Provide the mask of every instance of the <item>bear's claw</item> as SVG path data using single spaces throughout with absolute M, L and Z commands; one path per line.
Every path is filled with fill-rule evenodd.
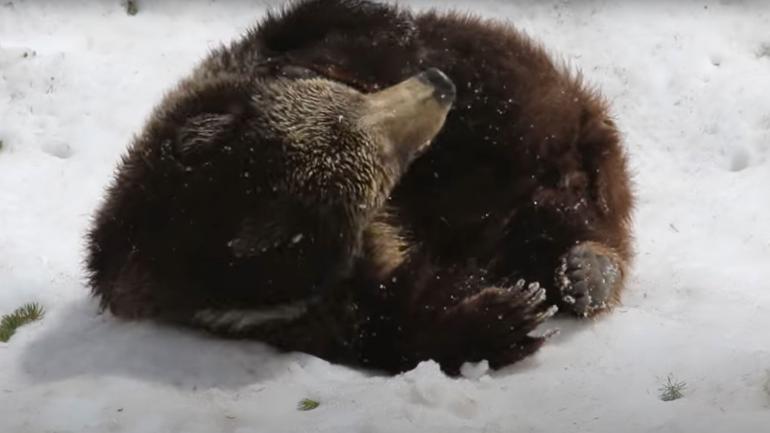
M 533 336 L 529 334 L 542 323 L 557 312 L 558 307 L 547 303 L 545 289 L 537 283 L 526 284 L 522 279 L 514 285 L 507 287 L 489 287 L 466 299 L 453 310 L 455 320 L 462 316 L 463 326 L 475 330 L 474 344 L 481 358 L 487 359 L 493 368 L 498 368 L 515 362 L 533 353 L 544 343 L 548 336 Z

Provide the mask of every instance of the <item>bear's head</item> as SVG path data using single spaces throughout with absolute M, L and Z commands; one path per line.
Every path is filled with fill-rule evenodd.
M 303 70 L 286 67 L 284 73 L 256 78 L 224 74 L 208 77 L 198 76 L 183 83 L 161 103 L 126 157 L 101 218 L 130 222 L 131 238 L 136 247 L 162 261 L 165 255 L 186 251 L 188 263 L 177 269 L 209 284 L 228 284 L 222 277 L 240 281 L 233 286 L 254 287 L 254 279 L 260 277 L 261 284 L 274 287 L 275 298 L 322 285 L 347 273 L 361 250 L 363 232 L 411 162 L 428 145 L 441 128 L 454 99 L 455 87 L 443 73 L 432 68 L 376 93 L 364 93 L 342 83 Z
M 444 74 L 434 68 L 377 93 L 363 94 L 343 84 L 322 78 L 277 79 L 261 83 L 251 97 L 256 108 L 249 129 L 260 136 L 253 141 L 276 144 L 280 149 L 276 155 L 280 169 L 273 185 L 291 196 L 316 209 L 339 208 L 356 215 L 362 210 L 373 210 L 379 207 L 414 158 L 427 146 L 441 128 L 454 96 L 454 86 Z

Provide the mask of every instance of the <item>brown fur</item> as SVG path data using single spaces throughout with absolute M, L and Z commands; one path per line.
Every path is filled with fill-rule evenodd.
M 229 334 L 260 338 L 287 350 L 303 350 L 331 359 L 402 372 L 424 359 L 436 359 L 447 372 L 456 372 L 462 362 L 489 359 L 493 367 L 509 364 L 535 351 L 544 340 L 527 334 L 548 316 L 549 303 L 570 311 L 554 279 L 561 260 L 575 245 L 590 242 L 597 254 L 610 255 L 622 272 L 608 299 L 617 303 L 631 256 L 630 218 L 633 202 L 621 139 L 601 97 L 548 57 L 542 48 L 508 25 L 451 12 L 415 14 L 403 9 L 359 0 L 314 0 L 298 2 L 268 17 L 242 39 L 211 54 L 183 86 L 233 77 L 321 76 L 369 93 L 393 85 L 427 68 L 438 67 L 457 85 L 457 98 L 444 127 L 431 146 L 400 179 L 384 207 L 375 205 L 372 214 L 344 220 L 350 234 L 327 245 L 330 254 L 310 254 L 317 262 L 289 260 L 287 254 L 265 264 L 256 260 L 228 269 L 229 256 L 221 248 L 200 244 L 200 234 L 224 245 L 235 227 L 273 227 L 281 237 L 296 233 L 282 228 L 286 221 L 270 217 L 276 212 L 239 206 L 249 188 L 234 177 L 227 187 L 210 191 L 189 185 L 202 215 L 217 215 L 217 220 L 190 223 L 152 251 L 133 249 L 135 239 L 146 238 L 150 245 L 167 218 L 147 211 L 187 191 L 146 191 L 149 176 L 170 176 L 163 171 L 179 168 L 154 166 L 160 149 L 143 150 L 141 137 L 115 184 L 92 237 L 91 268 L 94 288 L 119 315 L 133 316 L 147 307 L 147 299 L 165 295 L 164 307 L 187 311 L 200 307 L 247 307 L 285 301 L 308 292 L 320 293 L 320 280 L 334 284 L 302 319 Z M 205 252 L 192 276 L 162 260 L 192 246 Z M 198 175 L 231 178 L 242 154 L 238 150 Z M 176 131 L 190 114 L 176 112 L 172 123 L 158 122 L 168 109 L 160 109 L 143 137 L 154 136 L 157 129 Z M 124 206 L 147 224 L 140 226 L 114 220 Z M 105 260 L 104 251 L 128 251 L 121 265 Z M 127 272 L 131 293 L 122 293 L 116 275 Z M 540 282 L 549 297 L 544 303 L 537 289 L 516 281 Z M 141 263 L 157 275 L 128 271 Z M 304 214 L 283 206 L 279 215 Z M 224 288 L 213 295 L 204 288 L 213 285 Z M 227 100 L 239 100 L 237 85 L 230 94 Z M 238 123 L 240 108 L 226 118 Z M 295 223 L 302 230 L 313 218 Z M 336 221 L 336 214 L 322 217 L 324 221 Z M 117 295 L 125 297 L 120 303 L 110 302 Z M 284 277 L 265 282 L 265 275 Z M 271 168 L 257 165 L 252 173 Z

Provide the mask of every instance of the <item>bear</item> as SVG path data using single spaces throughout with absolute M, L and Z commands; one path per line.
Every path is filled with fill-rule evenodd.
M 463 362 L 487 360 L 492 368 L 501 368 L 534 353 L 548 338 L 531 333 L 558 310 L 582 318 L 608 311 L 618 303 L 633 255 L 631 225 L 634 199 L 621 137 L 602 96 L 548 56 L 544 48 L 508 24 L 451 11 L 414 12 L 404 7 L 364 0 L 300 0 L 270 13 L 243 37 L 210 53 L 162 103 L 124 157 L 89 235 L 88 269 L 92 291 L 117 317 L 163 319 L 203 328 L 226 337 L 259 339 L 281 349 L 303 351 L 329 360 L 397 373 L 433 358 L 447 374 L 457 374 Z M 380 119 L 364 128 L 354 119 Z

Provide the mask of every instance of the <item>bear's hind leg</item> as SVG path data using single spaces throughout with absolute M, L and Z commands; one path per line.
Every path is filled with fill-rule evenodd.
M 553 185 L 543 187 L 534 194 L 535 207 L 523 226 L 530 228 L 531 234 L 523 233 L 521 246 L 527 251 L 529 244 L 544 244 L 533 250 L 537 264 L 533 267 L 544 273 L 539 281 L 543 284 L 554 283 L 548 295 L 563 311 L 569 311 L 581 317 L 591 316 L 618 303 L 630 260 L 632 256 L 630 222 L 633 200 L 625 155 L 620 143 L 619 135 L 613 123 L 600 112 L 585 114 L 575 147 L 565 151 L 554 164 L 553 172 L 559 175 Z

